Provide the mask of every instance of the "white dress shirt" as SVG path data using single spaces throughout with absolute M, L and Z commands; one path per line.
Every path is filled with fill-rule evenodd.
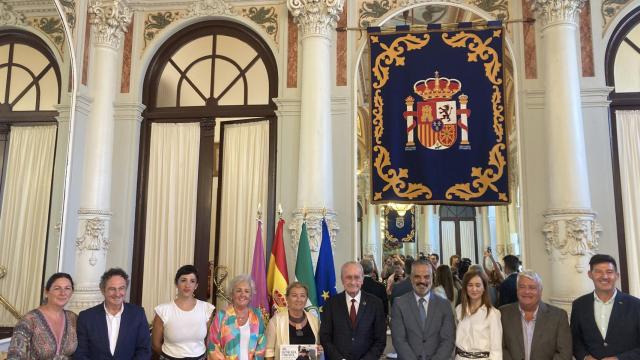
M 502 360 L 502 337 L 501 316 L 499 311 L 494 308 L 491 308 L 487 317 L 487 308 L 483 305 L 473 314 L 467 314 L 461 321 L 461 305 L 456 306 L 456 318 L 458 322 L 456 333 L 456 338 L 455 345 L 462 350 L 468 352 L 490 352 L 489 360 Z M 455 359 L 460 360 L 466 358 L 456 355 Z
M 123 312 L 124 308 L 124 302 L 121 308 L 115 315 L 110 314 L 108 310 L 104 304 L 105 309 L 107 326 L 108 330 L 109 345 L 111 354 L 114 355 L 119 333 L 120 324 L 121 322 L 121 316 Z
M 348 293 L 345 292 L 346 298 L 347 308 L 347 312 L 349 313 L 351 308 L 351 304 L 352 304 L 351 300 L 354 299 L 356 300 L 354 304 L 356 312 L 356 314 L 358 313 L 361 297 L 361 291 L 359 291 L 356 295 L 355 297 L 351 297 Z
M 525 312 L 519 306 L 519 310 L 521 315 L 521 323 L 522 325 L 525 355 L 525 360 L 530 360 L 531 348 L 532 341 L 537 317 L 537 313 L 539 308 L 539 305 L 534 312 L 533 317 L 531 321 L 527 321 L 525 318 Z
M 617 295 L 617 290 L 614 290 L 614 294 L 608 301 L 604 302 L 598 297 L 594 290 L 594 315 L 596 323 L 601 334 L 603 339 L 607 338 L 606 337 L 610 316 L 612 311 L 616 295 Z
M 425 318 L 428 318 L 428 308 L 431 291 L 430 291 L 423 297 L 421 297 L 414 292 L 414 296 L 418 307 L 420 306 L 420 299 L 423 298 L 425 300 L 423 305 L 425 312 Z

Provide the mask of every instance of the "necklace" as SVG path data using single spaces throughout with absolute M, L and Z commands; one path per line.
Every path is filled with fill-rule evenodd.
M 301 325 L 306 321 L 306 317 L 304 313 L 305 312 L 303 312 L 301 317 L 293 317 L 290 313 L 289 316 L 289 320 L 294 326 L 296 334 L 296 336 L 301 337 L 304 335 L 303 331 L 303 327 L 305 326 Z

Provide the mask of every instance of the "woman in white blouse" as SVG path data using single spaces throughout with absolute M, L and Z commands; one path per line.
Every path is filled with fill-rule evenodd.
M 214 305 L 194 298 L 194 292 L 198 286 L 199 277 L 196 268 L 192 265 L 183 265 L 177 272 L 174 280 L 177 290 L 177 295 L 174 301 L 159 305 L 154 309 L 156 314 L 153 321 L 152 338 L 152 346 L 154 351 L 160 355 L 160 360 L 187 359 L 206 359 L 205 339 L 207 334 L 207 323 L 214 309 Z
M 487 288 L 488 282 L 486 274 L 482 271 L 473 269 L 464 274 L 462 285 L 461 304 L 456 307 L 456 319 L 458 323 L 456 333 L 456 360 L 473 359 L 479 359 L 502 360 L 502 330 L 500 316 L 500 312 L 492 306 Z

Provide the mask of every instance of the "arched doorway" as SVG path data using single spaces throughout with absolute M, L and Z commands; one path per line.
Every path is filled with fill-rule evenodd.
M 220 205 L 220 190 L 226 185 L 222 182 L 225 128 L 257 123 L 265 124 L 268 132 L 268 198 L 263 204 L 264 208 L 275 209 L 275 162 L 276 129 L 275 105 L 272 99 L 277 96 L 277 69 L 275 59 L 263 39 L 246 27 L 230 21 L 212 20 L 192 25 L 178 32 L 163 44 L 150 62 L 144 81 L 143 102 L 146 106 L 141 133 L 133 265 L 133 283 L 131 295 L 132 302 L 143 303 L 145 281 L 158 281 L 165 287 L 164 292 L 171 291 L 172 274 L 177 268 L 168 268 L 165 274 L 155 274 L 154 280 L 148 272 L 149 264 L 145 265 L 151 241 L 156 242 L 153 252 L 168 254 L 173 248 L 168 236 L 157 235 L 165 240 L 160 244 L 149 238 L 152 229 L 164 227 L 159 217 L 152 214 L 155 210 L 163 207 L 153 200 L 162 194 L 162 189 L 171 192 L 180 186 L 159 186 L 154 152 L 159 141 L 154 141 L 154 132 L 160 134 L 162 127 L 171 126 L 176 129 L 164 129 L 164 134 L 170 136 L 183 130 L 191 133 L 191 140 L 198 142 L 197 149 L 191 144 L 191 155 L 184 158 L 197 163 L 184 176 L 191 174 L 193 190 L 185 195 L 194 197 L 183 209 L 191 217 L 185 220 L 188 233 L 183 243 L 191 246 L 182 263 L 193 262 L 201 275 L 201 284 L 195 293 L 199 299 L 209 298 L 206 284 L 213 233 L 219 233 L 220 213 L 214 210 Z M 269 224 L 273 224 L 275 213 L 271 211 L 265 213 Z M 190 141 L 185 137 L 179 146 L 188 149 Z M 215 248 L 219 247 L 219 241 L 215 241 Z
M 640 172 L 640 161 L 638 157 L 637 139 L 640 134 L 640 72 L 631 70 L 640 68 L 640 9 L 637 8 L 626 16 L 618 23 L 608 44 L 605 55 L 605 71 L 606 85 L 614 88 L 610 95 L 610 134 L 612 150 L 612 158 L 617 232 L 622 290 L 637 295 L 640 291 L 640 278 L 638 274 L 640 270 L 638 243 L 637 237 L 640 231 L 637 220 L 640 216 L 640 193 L 637 189 L 637 177 Z

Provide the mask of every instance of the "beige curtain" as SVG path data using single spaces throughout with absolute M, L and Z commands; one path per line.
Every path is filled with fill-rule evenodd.
M 194 257 L 197 191 L 200 138 L 200 123 L 179 124 L 167 123 L 153 123 L 151 131 L 149 165 L 147 210 L 146 221 L 142 304 L 149 320 L 153 319 L 153 307 L 172 300 L 175 294 L 174 278 L 176 270 L 183 265 L 193 263 Z M 202 281 L 201 286 L 206 286 L 206 281 Z
M 478 262 L 476 256 L 476 243 L 475 238 L 474 227 L 475 221 L 459 221 L 460 231 L 461 253 L 461 258 L 468 258 L 472 260 L 474 264 Z
M 11 128 L 4 188 L 0 218 L 0 266 L 6 266 L 8 270 L 6 276 L 0 280 L 0 293 L 9 301 L 15 305 L 19 312 L 23 314 L 39 305 L 40 301 L 45 250 L 56 133 L 56 126 L 15 126 Z M 13 326 L 16 320 L 4 307 L 0 307 L 0 326 Z
M 640 191 L 638 187 L 638 180 L 640 176 L 640 110 L 628 111 L 616 111 L 616 116 L 619 162 L 624 219 L 626 245 L 630 293 L 635 296 L 640 296 Z
M 449 259 L 453 255 L 457 254 L 456 249 L 455 226 L 455 221 L 441 221 L 440 223 L 442 238 L 442 259 Z
M 230 280 L 235 274 L 250 273 L 256 234 L 256 217 L 258 206 L 260 203 L 265 214 L 267 210 L 266 204 L 267 200 L 269 157 L 269 124 L 267 120 L 254 122 L 229 125 L 225 124 L 222 155 L 222 181 L 220 217 L 220 225 L 219 264 L 227 267 Z M 266 239 L 265 229 L 270 229 L 274 225 L 264 223 L 263 228 L 263 239 Z

